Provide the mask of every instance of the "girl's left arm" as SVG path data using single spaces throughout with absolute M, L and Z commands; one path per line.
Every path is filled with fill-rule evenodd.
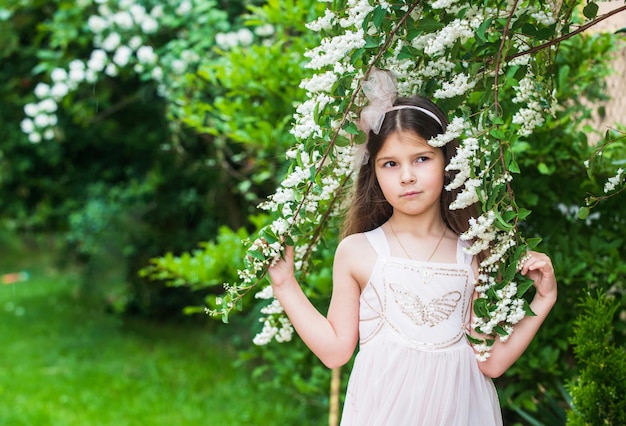
M 523 354 L 557 300 L 557 283 L 551 259 L 543 253 L 529 251 L 528 256 L 521 269 L 521 273 L 534 281 L 536 293 L 530 305 L 531 309 L 537 315 L 524 317 L 521 321 L 516 324 L 513 332 L 504 343 L 497 338 L 490 352 L 490 357 L 486 360 L 479 363 L 479 367 L 484 374 L 493 378 L 500 376 Z

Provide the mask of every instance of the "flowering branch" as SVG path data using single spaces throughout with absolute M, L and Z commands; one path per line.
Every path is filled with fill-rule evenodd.
M 400 95 L 418 93 L 433 98 L 453 117 L 445 134 L 428 142 L 440 147 L 456 137 L 462 145 L 446 169 L 458 171 L 446 190 L 461 189 L 450 209 L 460 209 L 477 203 L 481 214 L 470 221 L 468 230 L 460 237 L 470 242 L 469 254 L 486 253 L 479 266 L 472 328 L 488 337 L 484 340 L 471 338 L 480 359 L 486 359 L 495 339 L 506 340 L 521 319 L 532 312 L 524 296 L 533 283 L 519 274 L 518 263 L 528 249 L 534 247 L 536 240 L 526 240 L 518 233 L 518 226 L 530 212 L 517 206 L 511 186 L 513 175 L 520 172 L 513 149 L 514 145 L 530 136 L 555 109 L 554 95 L 542 81 L 545 58 L 536 62 L 533 54 L 545 51 L 548 58 L 557 51 L 549 49 L 565 39 L 556 31 L 558 14 L 539 1 L 515 0 L 508 12 L 500 11 L 498 2 L 484 2 L 478 7 L 452 0 L 439 0 L 431 3 L 411 2 L 371 4 L 364 0 L 348 0 L 343 10 L 328 10 L 308 27 L 329 34 L 317 47 L 306 53 L 310 60 L 308 66 L 318 73 L 300 85 L 307 90 L 307 100 L 298 107 L 292 132 L 301 142 L 287 157 L 295 161 L 292 172 L 262 207 L 281 216 L 260 233 L 248 252 L 248 269 L 241 272 L 243 285 L 227 287 L 229 296 L 214 313 L 227 313 L 238 299 L 237 290 L 246 291 L 259 284 L 267 266 L 281 254 L 281 242 L 307 237 L 296 249 L 297 268 L 303 272 L 319 241 L 328 230 L 328 224 L 344 188 L 351 180 L 354 146 L 361 139 L 354 124 L 358 113 L 362 82 L 372 67 L 388 69 L 396 74 Z M 278 303 L 273 300 L 265 312 L 263 331 L 255 338 L 255 343 L 264 344 L 273 339 L 288 340 L 292 330 Z M 548 42 L 538 45 L 532 33 L 540 31 Z M 271 287 L 267 286 L 256 296 L 272 299 Z
M 621 6 L 607 13 L 580 26 L 575 30 L 542 44 L 533 47 L 527 50 L 515 53 L 507 57 L 506 60 L 510 61 L 519 57 L 536 53 L 544 50 L 552 46 L 557 45 L 566 40 L 585 31 L 603 21 L 619 13 L 626 11 L 626 6 Z

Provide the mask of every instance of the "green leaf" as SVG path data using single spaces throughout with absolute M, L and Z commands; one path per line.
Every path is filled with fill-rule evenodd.
M 533 249 L 537 247 L 540 243 L 542 240 L 542 238 L 529 238 L 525 240 L 527 245 L 529 249 Z
M 355 135 L 359 134 L 360 132 L 355 123 L 351 121 L 349 121 L 344 124 L 343 129 L 344 130 L 348 133 Z
M 583 9 L 583 13 L 586 18 L 590 19 L 594 19 L 597 15 L 599 8 L 599 6 L 594 2 L 589 2 Z
M 526 316 L 536 316 L 536 315 L 532 310 L 530 307 L 530 306 L 526 300 L 524 300 L 524 309 Z
M 577 215 L 578 219 L 584 220 L 587 219 L 590 213 L 590 208 L 585 206 L 583 206 L 578 210 L 578 214 Z
M 419 24 L 418 29 L 424 32 L 434 32 L 444 27 L 445 25 L 444 23 L 440 22 L 429 17 L 426 17 L 419 21 Z
M 479 298 L 474 301 L 473 308 L 475 314 L 480 317 L 485 317 L 489 316 L 488 301 L 487 299 L 483 298 Z
M 339 147 L 344 147 L 350 145 L 351 141 L 350 139 L 342 135 L 337 135 L 335 139 L 335 145 Z
M 538 171 L 542 174 L 545 175 L 549 175 L 551 174 L 550 170 L 547 165 L 543 162 L 540 162 L 537 167 Z
M 376 27 L 376 28 L 380 29 L 382 25 L 382 23 L 386 15 L 386 11 L 380 6 L 377 6 L 374 12 L 373 18 L 373 22 Z
M 260 251 L 256 250 L 249 250 L 247 253 L 247 255 L 258 260 L 265 261 L 265 257 Z
M 505 134 L 502 130 L 498 128 L 493 128 L 495 129 L 491 129 L 489 133 L 492 137 L 498 140 L 503 140 L 506 138 Z
M 521 208 L 520 207 L 518 214 L 518 216 L 519 220 L 523 220 L 527 217 L 532 213 L 532 211 L 527 209 Z
M 482 344 L 483 342 L 482 340 L 473 336 L 469 334 L 465 334 L 467 338 L 470 343 L 475 345 Z
M 511 173 L 515 173 L 518 174 L 520 173 L 520 169 L 518 164 L 514 157 L 512 157 L 508 165 L 508 168 Z
M 498 325 L 496 325 L 495 327 L 494 325 L 494 330 L 497 334 L 501 336 L 505 336 L 508 335 L 508 332 L 502 327 Z
M 492 20 L 492 18 L 487 18 L 479 27 L 476 31 L 476 34 L 481 41 L 486 41 L 486 30 L 490 27 Z
M 526 277 L 519 274 L 518 287 L 518 297 L 522 297 L 533 285 L 535 283 L 531 279 Z

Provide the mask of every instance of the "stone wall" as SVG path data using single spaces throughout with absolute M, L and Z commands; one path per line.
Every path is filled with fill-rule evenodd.
M 624 44 L 614 55 L 612 67 L 615 72 L 607 79 L 608 93 L 611 97 L 610 101 L 605 102 L 606 116 L 602 119 L 598 118 L 596 122 L 597 128 L 603 133 L 609 128 L 614 128 L 617 123 L 626 125 L 626 33 L 623 32 Z M 626 11 L 623 11 L 601 22 L 592 28 L 591 31 L 607 31 L 614 32 L 618 30 L 626 28 Z M 611 1 L 599 3 L 599 16 L 624 5 L 624 1 Z

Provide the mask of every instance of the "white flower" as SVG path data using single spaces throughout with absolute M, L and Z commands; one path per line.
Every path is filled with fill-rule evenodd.
M 177 59 L 171 62 L 172 70 L 175 74 L 182 74 L 186 71 L 186 67 L 187 65 L 183 60 Z
M 108 22 L 100 16 L 94 15 L 93 15 L 89 17 L 88 22 L 88 26 L 89 28 L 93 33 L 98 34 L 102 33 L 108 26 Z
M 141 46 L 137 51 L 137 57 L 140 63 L 147 64 L 152 64 L 157 61 L 156 60 L 156 55 L 152 46 Z
M 130 30 L 133 26 L 133 20 L 130 14 L 126 11 L 119 11 L 113 15 L 112 20 L 121 28 L 125 30 Z
M 77 59 L 70 61 L 69 68 L 71 70 L 77 70 L 75 69 L 83 70 L 85 69 L 85 65 L 83 61 L 78 59 Z
M 35 117 L 34 118 L 34 123 L 36 127 L 43 128 L 47 127 L 49 124 L 48 114 L 40 114 Z
M 306 23 L 306 27 L 311 30 L 317 32 L 324 30 L 328 30 L 332 29 L 333 22 L 336 16 L 334 12 L 329 9 L 325 9 L 325 15 L 320 17 L 316 20 L 307 24 Z
M 28 136 L 29 141 L 34 144 L 41 142 L 41 140 L 42 138 L 40 133 L 36 132 L 31 132 Z
M 131 49 L 136 50 L 141 46 L 143 45 L 143 41 L 141 37 L 136 35 L 137 36 L 133 36 L 128 42 L 128 45 Z
M 539 11 L 531 14 L 532 17 L 536 19 L 538 23 L 545 26 L 549 26 L 553 25 L 556 21 L 552 14 L 545 11 Z
M 78 84 L 84 81 L 85 81 L 85 73 L 84 69 L 76 68 L 72 69 L 70 69 L 69 76 L 69 84 L 75 87 Z
M 428 141 L 429 145 L 436 147 L 440 147 L 444 146 L 449 142 L 459 137 L 463 132 L 469 126 L 462 117 L 454 117 L 452 121 L 448 125 L 445 133 L 436 136 L 432 138 Z
M 481 182 L 480 179 L 468 179 L 465 183 L 465 187 L 457 196 L 456 200 L 452 202 L 449 207 L 451 210 L 460 209 L 470 206 L 474 204 L 479 201 L 478 194 L 476 189 L 479 187 Z
M 45 130 L 43 134 L 43 138 L 46 140 L 50 140 L 54 139 L 55 134 L 53 129 L 49 128 Z
M 20 124 L 22 132 L 27 134 L 33 132 L 35 129 L 35 127 L 32 119 L 28 118 L 26 118 L 22 120 Z
M 115 50 L 120 44 L 121 40 L 121 36 L 116 32 L 113 32 L 107 36 L 102 43 L 101 47 L 105 50 L 110 52 Z
M 528 103 L 528 108 L 524 107 L 514 114 L 512 121 L 515 124 L 522 124 L 519 133 L 523 136 L 528 136 L 532 134 L 535 128 L 541 126 L 545 120 L 542 110 L 538 103 L 533 101 L 533 102 Z
M 235 46 L 237 42 L 235 37 L 230 33 L 217 33 L 215 36 L 215 42 L 217 46 L 224 50 L 228 50 Z
M 157 5 L 150 11 L 150 15 L 154 18 L 157 19 L 163 17 L 164 13 L 164 9 L 163 5 L 159 5 L 161 4 Z
M 115 52 L 115 53 L 113 57 L 113 62 L 119 66 L 119 67 L 123 67 L 127 65 L 132 54 L 132 50 L 127 46 L 120 46 Z
M 156 32 L 158 28 L 158 24 L 157 21 L 147 14 L 144 19 L 141 23 L 141 28 L 143 32 L 147 34 L 151 34 Z
M 110 63 L 106 66 L 105 70 L 105 74 L 111 77 L 115 77 L 118 75 L 118 71 L 117 67 L 114 63 Z
M 264 289 L 260 291 L 255 294 L 255 298 L 262 299 L 269 299 L 274 297 L 272 285 L 267 285 Z
M 608 193 L 612 191 L 621 183 L 624 170 L 623 168 L 619 168 L 616 173 L 616 175 L 608 179 L 604 187 L 604 193 Z
M 258 27 L 256 27 L 254 31 L 257 36 L 262 37 L 269 37 L 273 35 L 275 31 L 274 26 L 270 24 L 265 24 Z
M 440 99 L 452 98 L 454 97 L 463 95 L 470 90 L 473 89 L 476 83 L 475 81 L 471 81 L 469 75 L 463 73 L 459 73 L 453 77 L 451 81 L 444 81 L 441 88 L 437 90 L 433 93 L 433 97 Z
M 242 28 L 237 31 L 237 38 L 239 42 L 239 44 L 243 46 L 247 46 L 251 45 L 254 39 L 253 33 L 248 29 L 246 28 Z
M 60 99 L 66 96 L 69 91 L 69 88 L 67 84 L 60 82 L 53 85 L 50 92 L 51 96 L 55 99 Z
M 95 83 L 97 80 L 97 75 L 95 70 L 91 69 L 87 69 L 85 72 L 85 81 L 89 83 Z
M 305 56 L 311 58 L 310 62 L 306 66 L 307 68 L 316 69 L 320 69 L 326 66 L 332 65 L 344 58 L 349 52 L 365 46 L 364 31 L 360 28 L 356 31 L 347 31 L 342 35 L 322 40 L 320 46 L 305 52 Z
M 153 69 L 151 74 L 152 78 L 156 81 L 161 81 L 163 77 L 163 72 L 162 68 L 157 66 Z
M 181 59 L 189 63 L 196 62 L 198 62 L 200 58 L 199 57 L 198 52 L 197 54 L 194 50 L 187 49 L 181 52 Z
M 38 105 L 40 111 L 44 111 L 50 113 L 56 112 L 57 110 L 57 104 L 53 99 L 49 98 L 42 100 Z
M 455 4 L 458 0 L 437 0 L 431 3 L 431 7 L 434 9 L 446 9 Z
M 374 8 L 368 0 L 351 0 L 348 3 L 349 11 L 344 18 L 339 19 L 339 24 L 344 28 L 352 27 L 357 28 L 361 28 L 364 21 L 367 16 Z M 385 6 L 384 2 L 379 2 L 381 6 Z
M 35 88 L 34 92 L 37 97 L 41 99 L 46 97 L 49 96 L 50 92 L 50 87 L 48 84 L 42 83 L 38 83 Z
M 142 5 L 135 3 L 130 6 L 128 10 L 131 16 L 133 21 L 137 23 L 141 22 L 145 17 L 146 15 L 146 10 Z
M 286 219 L 282 218 L 278 218 L 270 225 L 270 229 L 275 233 L 278 235 L 284 235 L 288 232 L 289 228 L 289 223 Z M 279 246 L 276 251 L 280 250 Z
M 103 70 L 107 64 L 107 59 L 108 59 L 107 55 L 105 51 L 101 49 L 97 49 L 91 52 L 90 58 L 87 63 L 87 67 L 95 72 L 99 72 Z
M 53 69 L 50 75 L 51 78 L 53 82 L 57 83 L 66 81 L 68 77 L 67 72 L 65 69 L 61 68 L 56 68 L 54 69 Z
M 190 1 L 186 0 L 183 0 L 175 11 L 177 15 L 182 16 L 188 14 L 192 9 L 192 5 Z
M 424 36 L 418 37 L 413 41 L 413 46 L 419 49 L 423 49 L 424 53 L 432 57 L 436 57 L 442 55 L 446 49 L 454 44 L 458 41 L 465 42 L 474 35 L 474 31 L 472 27 L 472 21 L 456 19 L 436 33 L 428 33 Z
M 39 109 L 40 109 L 39 105 L 34 103 L 29 103 L 24 106 L 24 111 L 26 115 L 30 117 L 34 117 L 39 113 Z
M 315 92 L 330 92 L 333 86 L 337 80 L 337 76 L 333 71 L 328 71 L 322 74 L 317 74 L 310 78 L 311 79 L 306 79 L 301 82 L 300 87 L 312 93 Z
M 282 306 L 278 300 L 277 299 L 273 299 L 271 303 L 265 307 L 261 308 L 260 312 L 267 315 L 274 314 L 280 314 L 284 312 L 284 310 Z

